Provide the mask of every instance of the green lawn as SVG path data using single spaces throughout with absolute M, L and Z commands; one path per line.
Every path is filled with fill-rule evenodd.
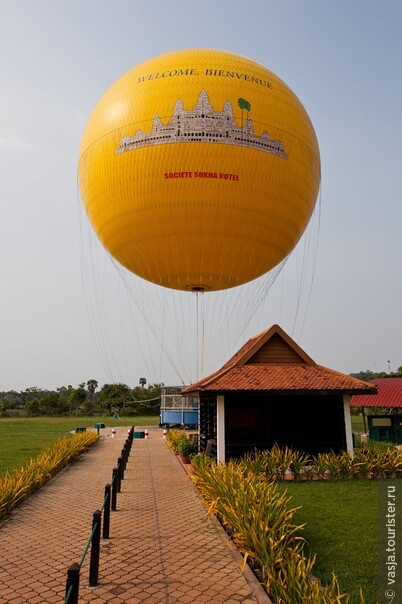
M 366 604 L 372 604 L 377 601 L 377 481 L 360 480 L 356 481 L 315 481 L 281 484 L 280 489 L 287 489 L 292 498 L 291 505 L 302 506 L 294 519 L 306 524 L 303 534 L 308 543 L 309 550 L 317 555 L 315 570 L 316 576 L 325 583 L 330 581 L 332 571 L 337 575 L 342 590 L 350 595 L 353 604 L 359 604 L 359 585 L 362 585 Z
M 89 427 L 98 422 L 104 423 L 108 426 L 130 426 L 159 425 L 159 416 L 146 416 L 124 417 L 118 420 L 113 419 L 109 416 L 93 416 L 91 417 L 37 417 L 33 418 L 15 417 L 0 417 L 0 476 L 4 475 L 5 471 L 13 468 L 36 456 L 45 445 L 65 435 L 79 426 Z
M 358 433 L 364 433 L 364 425 L 363 416 L 359 414 L 360 415 L 351 415 L 351 419 L 352 431 Z M 367 426 L 367 418 L 366 420 L 366 428 Z

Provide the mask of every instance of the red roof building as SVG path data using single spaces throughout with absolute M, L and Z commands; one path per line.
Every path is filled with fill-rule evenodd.
M 377 392 L 374 385 L 316 364 L 278 325 L 274 325 L 249 340 L 221 369 L 209 376 L 183 389 L 182 394 L 198 395 L 200 403 L 200 450 L 208 452 L 216 447 L 216 456 L 219 461 L 238 456 L 255 449 L 271 448 L 273 444 L 287 446 L 313 454 L 332 450 L 353 449 L 349 405 L 350 395 L 369 395 Z
M 365 394 L 361 394 L 352 396 L 350 403 L 351 406 L 358 407 L 369 407 L 398 408 L 402 409 L 402 377 L 394 377 L 390 378 L 379 378 L 371 380 L 369 382 L 377 388 L 377 394 L 374 396 L 369 396 Z
M 368 432 L 370 439 L 379 441 L 390 442 L 397 444 L 402 444 L 402 377 L 378 378 L 369 382 L 377 388 L 377 395 L 368 397 L 365 393 L 352 396 L 350 402 L 350 406 L 357 407 L 361 407 L 365 432 Z M 365 408 L 371 408 L 370 414 L 366 417 L 365 412 Z M 381 408 L 384 408 L 383 415 L 379 414 Z

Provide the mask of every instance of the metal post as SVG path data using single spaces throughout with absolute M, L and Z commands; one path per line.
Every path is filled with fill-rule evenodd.
M 104 539 L 109 539 L 110 525 L 111 493 L 111 485 L 107 484 L 105 487 L 104 497 L 104 501 L 103 528 L 103 533 L 102 535 Z
M 117 465 L 119 472 L 119 492 L 121 492 L 121 482 L 124 478 L 124 464 L 122 456 L 121 455 L 118 459 L 118 467 Z
M 121 469 L 120 458 L 118 458 L 117 463 L 117 484 L 116 482 L 117 493 L 120 493 L 121 491 Z
M 66 587 L 65 598 L 66 601 L 68 597 L 68 604 L 78 604 L 79 589 L 80 571 L 80 564 L 74 563 L 68 568 L 67 573 Z
M 111 507 L 112 511 L 116 511 L 117 507 L 117 488 L 118 476 L 118 472 L 117 468 L 114 468 L 112 472 L 112 490 Z
M 124 446 L 122 450 L 121 449 L 121 454 L 123 466 L 123 476 L 124 478 L 124 473 L 126 468 L 127 460 L 127 456 L 126 449 Z
M 89 582 L 89 586 L 96 586 L 98 583 L 99 568 L 100 550 L 101 521 L 101 514 L 100 510 L 96 510 L 93 514 L 92 530 L 91 551 L 90 559 Z

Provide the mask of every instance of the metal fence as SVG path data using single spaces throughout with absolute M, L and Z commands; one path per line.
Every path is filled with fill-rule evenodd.
M 130 453 L 134 436 L 134 426 L 129 431 L 124 446 L 118 459 L 115 467 L 112 471 L 112 482 L 105 485 L 104 496 L 103 502 L 101 508 L 93 512 L 92 521 L 92 528 L 84 551 L 80 562 L 71 564 L 67 571 L 67 577 L 64 604 L 78 604 L 80 578 L 81 570 L 89 550 L 90 550 L 89 579 L 89 586 L 96 586 L 98 583 L 100 556 L 100 550 L 101 532 L 103 539 L 108 539 L 110 535 L 110 525 L 111 511 L 116 511 L 117 507 L 117 494 L 121 492 L 121 485 Z

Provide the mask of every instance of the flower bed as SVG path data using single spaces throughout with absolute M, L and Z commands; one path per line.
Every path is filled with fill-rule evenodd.
M 210 514 L 216 514 L 239 550 L 256 574 L 269 595 L 276 604 L 349 604 L 349 598 L 340 592 L 338 581 L 334 574 L 331 583 L 322 587 L 313 577 L 315 556 L 306 556 L 303 550 L 304 542 L 301 532 L 304 526 L 294 523 L 294 515 L 297 509 L 290 506 L 290 497 L 285 493 L 279 493 L 276 482 L 269 482 L 261 475 L 257 476 L 249 471 L 246 463 L 230 461 L 226 464 L 217 464 L 211 460 L 198 460 L 194 465 L 192 478 L 201 494 Z
M 402 477 L 402 451 L 391 445 L 383 445 L 379 443 L 366 443 L 355 448 L 353 456 L 345 451 L 340 453 L 323 453 L 316 456 L 310 456 L 291 449 L 287 447 L 283 449 L 276 445 L 271 450 L 251 453 L 244 458 L 244 462 L 253 474 L 262 475 L 269 480 L 325 480 L 369 478 L 374 479 L 385 479 Z
M 85 432 L 62 438 L 49 445 L 36 457 L 10 473 L 7 472 L 4 477 L 0 480 L 0 520 L 23 500 L 40 487 L 65 466 L 70 463 L 79 455 L 95 443 L 100 438 L 96 432 Z
M 185 456 L 187 457 L 196 453 L 195 447 L 190 441 L 186 432 L 182 430 L 178 429 L 173 429 L 168 432 L 166 436 L 166 441 L 168 445 L 176 455 Z

